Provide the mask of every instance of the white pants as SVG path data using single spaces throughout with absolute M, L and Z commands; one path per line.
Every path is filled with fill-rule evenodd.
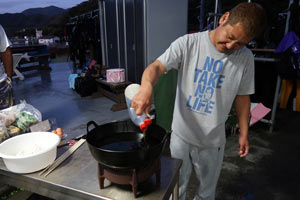
M 189 181 L 190 176 L 192 172 L 192 168 L 194 168 L 199 184 L 194 199 L 197 200 L 215 200 L 215 192 L 222 165 L 224 153 L 224 149 L 225 145 L 219 147 L 207 148 L 201 148 L 187 143 L 173 133 L 171 137 L 170 145 L 171 155 L 174 158 L 182 159 L 183 163 L 180 170 L 179 181 L 179 200 L 185 200 L 187 188 Z

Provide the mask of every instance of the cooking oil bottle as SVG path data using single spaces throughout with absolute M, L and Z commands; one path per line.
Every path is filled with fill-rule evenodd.
M 131 84 L 127 86 L 125 90 L 125 97 L 127 105 L 129 115 L 133 123 L 138 126 L 144 133 L 147 129 L 148 125 L 152 124 L 152 120 L 148 118 L 147 117 L 145 113 L 144 113 L 141 115 L 137 115 L 134 109 L 134 108 L 131 107 L 131 103 L 132 99 L 138 92 L 140 88 L 140 85 L 138 84 Z

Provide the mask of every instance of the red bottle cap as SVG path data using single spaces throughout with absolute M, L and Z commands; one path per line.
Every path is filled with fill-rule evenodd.
M 144 123 L 143 122 L 140 126 L 140 128 L 144 133 L 147 129 L 147 125 Z
M 147 126 L 152 124 L 152 120 L 148 118 L 144 120 L 144 124 L 148 125 Z

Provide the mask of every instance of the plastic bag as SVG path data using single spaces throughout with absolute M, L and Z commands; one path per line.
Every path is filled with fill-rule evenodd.
M 0 112 L 0 120 L 4 122 L 5 126 L 8 127 L 16 120 L 15 114 L 10 112 Z
M 26 103 L 26 101 L 21 101 L 21 103 L 9 108 L 5 109 L 0 112 L 0 118 L 1 120 L 1 115 L 4 116 L 2 115 L 6 116 L 5 120 L 6 118 L 7 120 L 8 116 L 15 116 L 10 118 L 11 119 L 15 119 L 12 125 L 21 129 L 23 133 L 24 132 L 27 132 L 29 129 L 30 125 L 34 124 L 38 122 L 42 121 L 42 116 L 40 111 L 32 106 L 32 105 Z M 14 130 L 13 132 L 17 132 L 14 129 L 14 127 L 13 127 L 9 129 Z M 7 126 L 8 129 L 11 126 Z M 7 123 L 10 125 L 12 124 Z
M 14 113 L 15 111 L 16 121 L 12 124 L 19 128 L 24 132 L 30 131 L 29 130 L 29 128 L 31 125 L 41 121 L 42 120 L 42 116 L 39 110 L 38 110 L 31 105 L 26 103 L 26 101 L 21 101 L 21 103 L 16 106 Z
M 23 112 L 33 115 L 39 122 L 42 121 L 42 115 L 40 111 L 31 105 L 25 102 L 27 101 L 24 100 L 19 102 L 21 102 L 21 103 L 15 106 L 14 107 L 14 108 L 10 111 L 16 115 L 22 112 Z
M 0 144 L 2 142 L 9 137 L 6 126 L 5 127 L 5 122 L 1 120 L 0 121 Z

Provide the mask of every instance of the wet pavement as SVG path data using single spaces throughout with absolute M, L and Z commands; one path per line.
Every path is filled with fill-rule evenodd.
M 259 122 L 249 129 L 250 152 L 245 158 L 241 158 L 237 155 L 238 143 L 238 135 L 229 135 L 227 139 L 224 160 L 220 177 L 217 188 L 216 199 L 219 200 L 300 200 L 300 154 L 299 147 L 300 133 L 299 129 L 300 121 L 300 113 L 284 110 L 277 110 L 275 130 L 271 133 L 268 132 L 269 128 L 267 124 Z M 193 199 L 194 191 L 198 184 L 196 179 L 192 179 L 187 199 Z
M 87 122 L 93 120 L 99 124 L 110 122 L 114 120 L 119 120 L 128 118 L 127 110 L 124 110 L 113 112 L 110 109 L 114 102 L 107 98 L 97 96 L 97 93 L 91 96 L 86 97 L 82 97 L 69 87 L 68 77 L 73 72 L 72 63 L 55 63 L 51 64 L 52 71 L 43 70 L 23 72 L 25 78 L 24 82 L 14 78 L 14 95 L 15 103 L 19 103 L 22 99 L 36 108 L 42 113 L 43 120 L 49 119 L 52 121 L 56 120 L 57 127 L 63 128 L 64 132 L 69 135 L 74 135 L 81 131 L 83 133 L 85 132 Z
M 299 147 L 300 133 L 299 129 L 300 121 L 300 113 L 284 110 L 278 110 L 276 117 L 276 125 L 272 134 L 268 132 L 269 129 L 267 125 L 259 122 L 250 128 L 249 137 L 251 148 L 248 156 L 244 158 L 239 158 L 237 154 L 238 144 L 238 135 L 234 134 L 228 135 L 226 145 L 224 161 L 217 189 L 216 200 L 296 200 L 300 199 L 300 154 Z M 42 113 L 43 119 L 56 119 L 57 127 L 62 127 L 64 131 L 69 137 L 73 135 L 86 132 L 86 123 L 92 120 L 99 124 L 105 123 L 115 120 L 120 120 L 128 118 L 127 110 L 112 112 L 110 109 L 114 102 L 106 97 L 100 97 L 97 93 L 91 96 L 82 98 L 73 90 L 69 88 L 68 77 L 73 71 L 71 63 L 51 63 L 52 71 L 31 71 L 24 73 L 25 80 L 21 81 L 17 79 L 14 80 L 14 95 L 16 103 L 23 100 L 37 108 Z M 192 175 L 187 196 L 188 200 L 193 199 L 194 193 L 198 183 L 194 176 Z M 30 199 L 46 199 L 37 195 L 33 195 Z M 169 150 L 167 147 L 164 154 L 169 156 Z

